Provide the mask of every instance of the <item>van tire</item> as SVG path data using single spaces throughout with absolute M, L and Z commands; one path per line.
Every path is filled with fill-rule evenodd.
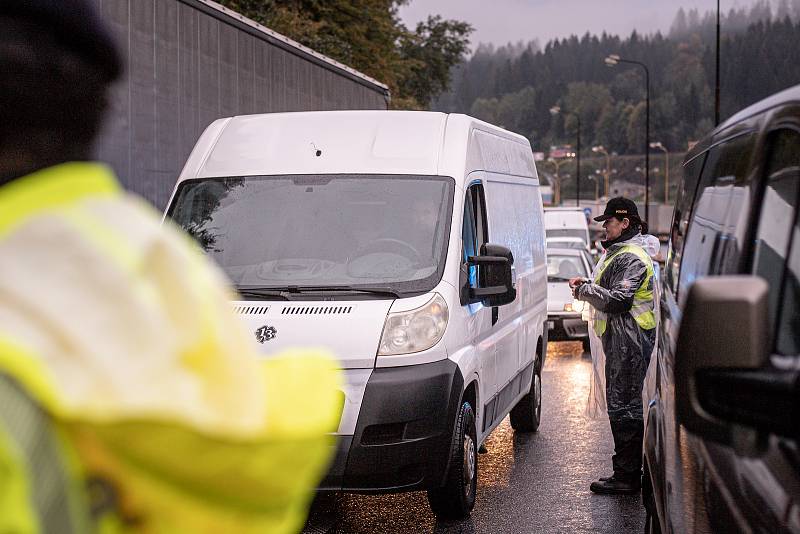
M 645 460 L 643 468 L 642 487 L 642 499 L 646 514 L 645 523 L 644 534 L 661 534 L 661 531 L 655 501 L 648 465 Z
M 535 369 L 532 377 L 530 390 L 517 404 L 510 413 L 510 422 L 513 429 L 519 432 L 534 432 L 538 430 L 541 418 L 541 369 Z
M 463 402 L 457 418 L 452 445 L 450 450 L 449 467 L 444 486 L 427 491 L 428 501 L 433 512 L 437 518 L 448 520 L 459 520 L 468 518 L 474 506 L 476 498 L 478 468 L 477 437 L 475 418 L 473 409 L 469 402 Z

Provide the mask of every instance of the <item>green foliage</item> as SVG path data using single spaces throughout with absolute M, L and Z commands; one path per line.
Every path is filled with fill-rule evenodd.
M 434 107 L 443 111 L 467 112 L 530 137 L 535 150 L 547 151 L 550 145 L 575 144 L 576 124 L 572 114 L 581 115 L 583 156 L 590 156 L 591 145 L 601 145 L 620 154 L 642 154 L 645 142 L 645 76 L 642 67 L 622 63 L 610 69 L 603 62 L 610 53 L 645 63 L 649 68 L 651 93 L 650 126 L 651 140 L 661 142 L 672 151 L 685 151 L 688 143 L 713 130 L 714 104 L 714 18 L 711 13 L 680 10 L 668 37 L 659 34 L 643 36 L 635 32 L 625 39 L 607 34 L 576 36 L 549 42 L 541 50 L 537 44 L 498 48 L 480 45 L 469 61 L 453 69 L 452 89 L 437 100 Z M 721 52 L 721 116 L 722 120 L 743 108 L 776 92 L 800 82 L 800 0 L 786 0 L 779 3 L 774 17 L 767 1 L 761 0 L 748 10 L 732 10 L 723 16 Z M 552 118 L 547 110 L 558 103 L 565 113 Z M 508 108 L 517 111 L 517 116 L 509 117 Z M 519 96 L 527 90 L 527 103 Z
M 399 19 L 398 8 L 409 0 L 219 0 L 222 4 L 284 35 L 387 84 L 392 92 L 392 106 L 396 108 L 425 108 L 437 96 L 449 86 L 451 68 L 462 61 L 467 50 L 472 29 L 467 23 L 433 17 L 417 25 L 414 31 L 408 30 Z

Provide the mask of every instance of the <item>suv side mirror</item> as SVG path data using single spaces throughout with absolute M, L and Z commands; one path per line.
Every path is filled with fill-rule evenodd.
M 480 266 L 479 288 L 469 288 L 471 302 L 481 302 L 488 307 L 501 306 L 513 302 L 516 297 L 516 291 L 513 284 L 512 268 L 514 260 L 512 252 L 506 247 L 486 243 L 481 246 L 480 255 L 468 257 L 467 264 Z
M 780 405 L 764 406 L 764 394 L 776 388 L 765 379 L 763 369 L 768 359 L 768 285 L 763 279 L 752 276 L 720 276 L 700 279 L 691 286 L 685 306 L 675 351 L 675 396 L 677 421 L 691 432 L 706 439 L 732 446 L 744 452 L 754 450 L 758 435 L 755 429 Z

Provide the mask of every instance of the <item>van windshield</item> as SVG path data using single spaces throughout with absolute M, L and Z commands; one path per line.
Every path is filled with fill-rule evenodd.
M 197 240 L 204 251 L 214 258 L 240 290 L 248 289 L 347 288 L 381 288 L 397 293 L 429 292 L 441 280 L 449 236 L 455 183 L 452 178 L 424 176 L 352 175 L 293 175 L 195 179 L 181 183 L 167 215 Z
M 580 257 L 576 256 L 556 255 L 548 254 L 547 259 L 547 270 L 548 282 L 564 282 L 576 277 L 585 277 L 589 275 Z

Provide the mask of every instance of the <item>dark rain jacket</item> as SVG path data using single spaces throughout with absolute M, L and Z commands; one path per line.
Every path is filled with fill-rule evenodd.
M 642 247 L 644 242 L 643 236 L 637 235 L 630 239 L 610 246 L 595 270 L 596 278 L 593 282 L 580 285 L 575 292 L 575 297 L 590 304 L 601 319 L 595 318 L 595 332 L 600 340 L 605 359 L 605 385 L 606 407 L 610 420 L 643 420 L 642 388 L 656 339 L 655 316 L 655 277 L 652 261 Z

